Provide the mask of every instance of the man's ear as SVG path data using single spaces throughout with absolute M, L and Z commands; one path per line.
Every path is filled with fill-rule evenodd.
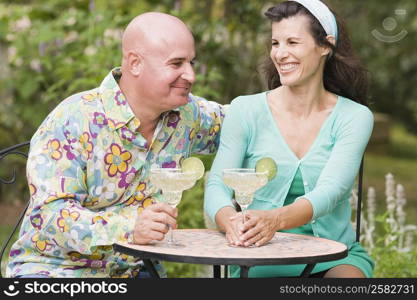
M 130 51 L 129 50 L 127 59 L 128 65 L 128 69 L 131 73 L 133 76 L 137 76 L 140 74 L 143 61 L 143 60 L 140 54 L 134 51 Z

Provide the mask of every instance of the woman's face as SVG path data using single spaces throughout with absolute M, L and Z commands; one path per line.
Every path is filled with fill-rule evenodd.
M 304 15 L 298 15 L 284 19 L 279 22 L 272 22 L 272 44 L 270 56 L 277 70 L 280 77 L 281 84 L 285 86 L 298 86 L 307 84 L 309 82 L 321 79 L 324 67 L 325 57 L 329 52 L 328 48 L 321 47 L 317 46 L 314 39 L 309 30 L 309 18 Z

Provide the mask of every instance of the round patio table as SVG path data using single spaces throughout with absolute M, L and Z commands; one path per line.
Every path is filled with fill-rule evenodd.
M 210 229 L 176 229 L 174 233 L 175 238 L 182 246 L 171 247 L 164 241 L 158 242 L 148 245 L 141 245 L 122 243 L 113 244 L 114 250 L 123 253 L 142 259 L 146 267 L 153 277 L 160 277 L 153 266 L 152 260 L 179 262 L 197 264 L 214 265 L 214 277 L 221 277 L 220 266 L 239 265 L 241 269 L 240 277 L 248 277 L 249 268 L 253 266 L 266 265 L 307 264 L 299 277 L 308 277 L 316 263 L 340 259 L 347 256 L 347 247 L 342 243 L 327 239 L 311 236 L 296 234 L 277 232 L 270 242 L 260 247 L 233 247 L 229 246 L 224 234 L 219 231 Z

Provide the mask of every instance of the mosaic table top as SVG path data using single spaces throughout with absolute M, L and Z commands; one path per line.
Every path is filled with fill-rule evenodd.
M 174 238 L 182 245 L 178 247 L 173 247 L 168 245 L 165 240 L 161 242 L 156 242 L 150 245 L 120 244 L 116 245 L 116 250 L 140 257 L 145 258 L 182 262 L 216 264 L 244 264 L 249 265 L 272 264 L 305 263 L 320 262 L 343 258 L 347 255 L 347 248 L 344 244 L 334 241 L 318 237 L 287 233 L 277 232 L 271 241 L 260 247 L 233 247 L 229 246 L 224 234 L 218 231 L 209 229 L 178 229 L 174 231 Z

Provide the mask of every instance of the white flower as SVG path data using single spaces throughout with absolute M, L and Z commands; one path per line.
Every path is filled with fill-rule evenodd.
M 73 16 L 69 17 L 65 22 L 65 25 L 70 26 L 74 25 L 76 22 L 76 18 Z
M 13 46 L 12 46 L 8 48 L 8 56 L 10 61 L 14 59 L 16 57 L 17 53 L 17 48 Z
M 73 42 L 76 41 L 79 35 L 76 31 L 72 31 L 70 32 L 65 36 L 64 40 L 64 44 L 68 44 Z
M 31 69 L 37 72 L 41 72 L 42 69 L 40 60 L 38 59 L 33 59 L 30 63 L 30 65 Z
M 88 46 L 84 51 L 84 54 L 88 56 L 92 56 L 96 54 L 97 52 L 97 51 L 96 47 L 92 46 Z
M 9 33 L 7 34 L 6 35 L 6 40 L 10 42 L 14 41 L 15 39 L 15 34 Z
M 28 16 L 24 16 L 12 24 L 12 30 L 16 32 L 19 32 L 24 31 L 29 28 L 31 27 L 31 21 Z
M 103 185 L 99 186 L 97 186 L 95 190 L 95 194 L 99 196 L 101 198 L 107 200 L 113 200 L 115 195 L 116 195 L 114 191 L 115 191 L 116 187 L 115 183 L 105 180 L 103 181 Z
M 22 58 L 19 57 L 15 59 L 14 64 L 18 67 L 20 67 L 23 63 L 23 62 Z

